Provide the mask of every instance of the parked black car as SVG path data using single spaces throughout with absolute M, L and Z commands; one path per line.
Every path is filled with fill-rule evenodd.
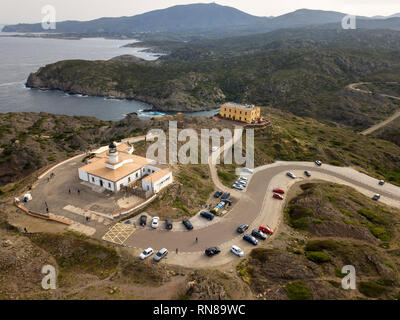
M 226 199 L 222 201 L 224 202 L 230 206 L 232 205 L 232 201 L 228 199 Z
M 223 194 L 221 198 L 221 200 L 225 200 L 229 198 L 230 197 L 230 193 L 228 192 L 227 192 Z
M 258 244 L 258 240 L 254 237 L 250 235 L 247 234 L 243 236 L 243 239 L 248 242 L 254 245 L 257 245 Z
M 267 237 L 262 231 L 256 229 L 252 230 L 252 231 L 251 235 L 257 238 L 264 240 L 266 240 Z
M 372 198 L 372 200 L 378 201 L 380 198 L 380 194 L 375 194 Z
M 171 219 L 167 219 L 166 222 L 166 228 L 167 230 L 171 230 L 173 227 L 173 223 Z
M 147 221 L 147 216 L 143 215 L 140 217 L 140 224 L 141 226 L 145 226 Z
M 210 257 L 217 254 L 221 252 L 220 248 L 218 247 L 210 247 L 205 250 L 205 254 Z
M 211 213 L 207 211 L 204 211 L 200 212 L 200 215 L 205 218 L 209 220 L 212 220 L 214 217 L 215 216 Z
M 239 233 L 243 233 L 250 227 L 246 224 L 244 224 L 240 225 L 237 229 L 238 234 Z
M 193 229 L 193 225 L 192 224 L 188 219 L 184 219 L 182 222 L 184 225 L 188 230 L 192 230 Z
M 216 191 L 214 194 L 214 198 L 218 198 L 224 193 L 221 191 Z

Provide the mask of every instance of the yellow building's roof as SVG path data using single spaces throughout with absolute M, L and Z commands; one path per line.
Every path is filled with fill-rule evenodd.
M 253 110 L 257 108 L 253 105 L 244 105 L 232 102 L 227 102 L 222 105 L 222 107 L 226 106 L 224 107 L 236 108 L 244 110 Z

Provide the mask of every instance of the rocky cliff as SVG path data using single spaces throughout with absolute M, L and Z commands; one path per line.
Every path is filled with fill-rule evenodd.
M 205 75 L 195 72 L 181 73 L 177 78 L 173 69 L 165 68 L 161 69 L 155 64 L 141 62 L 137 63 L 118 60 L 105 61 L 83 61 L 79 60 L 63 61 L 40 68 L 37 72 L 30 74 L 26 83 L 27 87 L 45 90 L 61 90 L 67 93 L 109 97 L 121 99 L 136 99 L 153 105 L 155 109 L 165 111 L 198 111 L 218 108 L 220 102 L 224 101 L 225 96 L 220 88 Z

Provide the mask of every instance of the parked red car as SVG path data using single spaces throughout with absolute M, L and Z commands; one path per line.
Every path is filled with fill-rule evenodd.
M 274 192 L 273 197 L 280 200 L 283 200 L 283 197 L 280 195 L 276 193 L 275 194 Z
M 281 194 L 284 194 L 285 193 L 283 189 L 279 188 L 275 188 L 274 187 L 273 192 Z
M 258 229 L 264 233 L 267 234 L 271 235 L 275 232 L 268 226 L 265 226 L 261 225 Z

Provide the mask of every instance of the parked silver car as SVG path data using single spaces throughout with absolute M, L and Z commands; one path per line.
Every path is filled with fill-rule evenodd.
M 162 249 L 158 251 L 156 255 L 155 255 L 153 259 L 157 262 L 164 258 L 168 253 L 168 250 L 166 248 L 162 248 Z

